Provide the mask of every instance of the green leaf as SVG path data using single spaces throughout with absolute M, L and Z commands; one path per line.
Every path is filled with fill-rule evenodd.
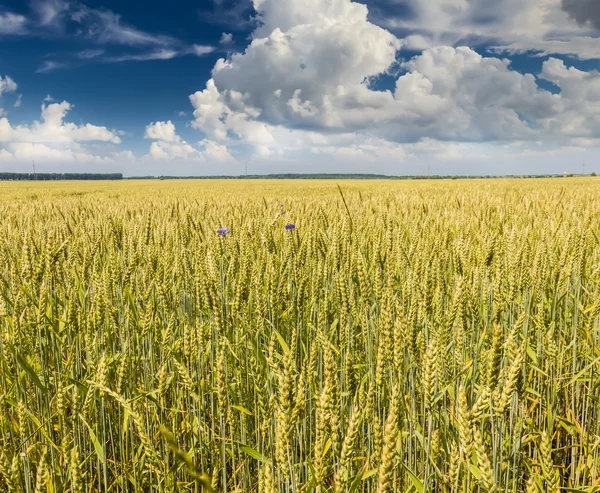
M 43 392 L 47 392 L 47 390 L 36 373 L 33 369 L 29 364 L 26 359 L 17 352 L 16 353 L 16 358 L 19 365 L 23 368 L 33 381 Z
M 378 470 L 378 469 L 374 468 L 376 469 L 372 469 L 366 472 L 362 475 L 362 480 L 365 480 L 377 474 Z
M 106 459 L 105 458 L 104 449 L 93 430 L 85 420 L 81 414 L 79 417 L 86 426 L 88 430 L 96 453 L 100 460 L 102 464 L 105 464 Z
M 358 473 L 352 482 L 350 487 L 348 493 L 353 493 L 358 490 L 359 487 L 362 480 L 368 464 L 366 462 L 365 464 Z
M 280 333 L 275 329 L 272 330 L 279 341 L 282 348 L 285 354 L 287 355 L 290 353 L 290 349 L 288 345 L 285 341 Z
M 244 414 L 251 416 L 253 416 L 253 413 L 244 407 L 243 406 L 235 405 L 234 404 L 233 408 Z
M 473 476 L 478 480 L 480 480 L 483 478 L 483 474 L 481 470 L 474 464 L 470 464 L 470 471 Z
M 331 447 L 332 445 L 332 441 L 329 437 L 323 448 L 322 456 L 325 457 L 325 456 Z
M 561 417 L 557 416 L 555 418 L 561 427 L 568 433 L 574 436 L 576 436 L 579 431 L 577 425 L 573 422 Z
M 527 347 L 526 352 L 535 365 L 539 364 L 538 363 L 537 356 L 535 352 L 531 346 L 529 345 L 527 345 Z
M 583 375 L 596 365 L 597 365 L 600 360 L 600 358 L 597 358 L 592 362 L 585 367 L 584 369 L 579 372 L 566 384 L 567 386 L 571 385 L 575 382 Z
M 160 433 L 166 440 L 170 449 L 173 453 L 178 461 L 183 463 L 186 467 L 187 471 L 203 488 L 210 492 L 214 491 L 211 485 L 211 481 L 208 475 L 197 470 L 190 455 L 179 447 L 176 442 L 174 435 L 165 427 L 161 425 L 159 428 Z
M 424 486 L 421 480 L 416 476 L 403 464 L 402 465 L 404 469 L 405 469 L 411 480 L 418 493 L 423 493 L 424 491 Z
M 242 451 L 251 457 L 263 463 L 268 464 L 272 462 L 262 454 L 254 449 L 243 444 L 240 448 Z

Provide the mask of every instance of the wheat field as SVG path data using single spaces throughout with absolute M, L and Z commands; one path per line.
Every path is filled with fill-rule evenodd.
M 600 492 L 600 181 L 590 177 L 540 180 L 370 181 L 270 181 L 129 181 L 114 183 L 0 183 L 0 491 L 21 492 L 340 492 Z

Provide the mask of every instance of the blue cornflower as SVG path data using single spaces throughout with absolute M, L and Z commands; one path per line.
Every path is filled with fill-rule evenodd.
M 287 224 L 285 227 L 285 229 L 289 231 L 294 230 L 296 226 L 294 225 L 296 224 Z
M 218 234 L 223 237 L 230 233 L 230 228 L 226 228 L 220 227 L 218 230 Z

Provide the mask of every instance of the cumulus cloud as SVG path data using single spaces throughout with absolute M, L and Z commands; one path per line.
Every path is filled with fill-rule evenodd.
M 62 143 L 92 141 L 109 142 L 115 144 L 120 144 L 120 138 L 112 131 L 105 127 L 90 124 L 78 125 L 64 121 L 66 114 L 72 107 L 70 103 L 64 101 L 60 103 L 55 103 L 47 105 L 42 104 L 41 121 L 34 121 L 31 126 L 23 125 L 12 126 L 7 118 L 0 119 L 0 142 L 31 142 Z
M 560 105 L 558 111 L 541 121 L 547 132 L 552 134 L 575 138 L 600 138 L 600 73 L 596 71 L 585 72 L 572 67 L 568 68 L 562 60 L 551 58 L 544 62 L 540 77 L 553 83 L 561 89 Z
M 216 142 L 205 139 L 199 143 L 204 147 L 204 155 L 207 162 L 230 162 L 234 160 L 228 149 L 225 145 L 220 144 Z
M 426 39 L 399 39 L 389 31 L 370 22 L 367 7 L 349 0 L 252 0 L 260 23 L 245 50 L 217 61 L 205 88 L 189 96 L 195 113 L 192 125 L 213 141 L 235 145 L 242 143 L 254 145 L 256 155 L 265 158 L 306 147 L 316 154 L 332 154 L 363 158 L 382 157 L 397 161 L 432 148 L 431 142 L 445 142 L 443 151 L 433 153 L 436 158 L 459 156 L 467 143 L 554 140 L 568 146 L 573 139 L 592 139 L 600 137 L 597 73 L 577 70 L 552 57 L 546 61 L 540 77 L 558 85 L 558 94 L 540 88 L 534 75 L 513 70 L 508 59 L 481 55 L 469 47 L 438 46 L 426 47 L 422 53 L 403 63 L 397 61 L 398 51 L 412 43 L 428 44 Z M 497 4 L 454 0 L 435 0 L 427 4 L 414 0 L 413 7 L 418 7 L 417 17 L 431 14 L 432 23 L 440 32 L 453 27 L 456 16 L 481 20 L 486 12 L 500 22 L 508 5 L 505 0 Z M 554 0 L 534 4 L 524 0 L 526 16 L 521 21 L 512 16 L 507 20 L 514 32 L 521 32 L 526 24 L 541 15 L 545 22 L 576 26 Z M 383 73 L 396 78 L 394 89 L 377 90 L 373 83 Z M 535 23 L 530 32 L 537 39 L 542 39 L 546 28 Z
M 29 162 L 32 160 L 56 162 L 63 163 L 63 162 L 94 163 L 108 163 L 113 161 L 108 157 L 100 157 L 83 150 L 78 150 L 78 148 L 62 148 L 52 147 L 43 143 L 21 142 L 9 143 L 8 150 L 4 149 L 0 156 L 0 160 L 8 161 Z
M 438 47 L 427 50 L 403 65 L 410 72 L 397 79 L 394 100 L 401 109 L 399 125 L 409 124 L 403 131 L 411 134 L 416 131 L 415 140 L 421 135 L 447 140 L 466 141 L 511 140 L 517 138 L 533 138 L 536 133 L 531 122 L 545 119 L 553 115 L 558 109 L 561 98 L 539 88 L 533 75 L 520 73 L 510 69 L 508 60 L 482 56 L 467 47 Z
M 195 109 L 193 126 L 205 132 L 210 138 L 218 140 L 227 140 L 230 132 L 236 137 L 252 144 L 263 145 L 274 143 L 274 139 L 267 124 L 253 119 L 260 116 L 260 111 L 245 105 L 238 109 L 230 107 L 216 87 L 214 80 L 210 79 L 205 90 L 197 92 L 190 96 L 190 100 Z M 233 101 L 243 99 L 241 93 L 236 92 L 232 94 Z
M 119 144 L 121 140 L 114 131 L 102 126 L 98 126 L 88 123 L 79 125 L 65 121 L 65 117 L 72 107 L 70 103 L 64 101 L 60 103 L 43 104 L 41 108 L 41 118 L 30 125 L 12 125 L 6 117 L 0 117 L 0 159 L 14 163 L 25 162 L 35 159 L 46 162 L 108 163 L 113 161 L 108 152 L 103 155 L 99 155 L 86 144 L 95 143 L 108 145 L 113 144 Z
M 234 160 L 226 146 L 208 139 L 205 139 L 198 143 L 199 148 L 188 143 L 177 134 L 175 125 L 170 120 L 165 122 L 153 122 L 146 127 L 145 138 L 153 140 L 150 146 L 148 157 L 155 160 L 179 160 L 207 162 L 229 162 Z
M 367 21 L 366 6 L 345 0 L 325 3 L 316 0 L 290 1 L 256 0 L 254 5 L 262 22 L 246 51 L 218 61 L 204 90 L 190 96 L 194 110 L 194 126 L 202 130 L 211 138 L 225 140 L 229 137 L 241 139 L 256 145 L 270 145 L 274 140 L 268 125 L 311 126 L 338 128 L 353 124 L 350 113 L 345 120 L 336 106 L 343 99 L 350 105 L 381 106 L 389 96 L 370 91 L 365 81 L 383 72 L 394 63 L 396 52 L 401 45 L 400 41 L 389 32 Z
M 150 157 L 157 160 L 171 160 L 175 159 L 198 160 L 202 157 L 199 151 L 184 141 L 180 142 L 157 141 L 151 143 L 149 154 Z
M 145 138 L 155 140 L 170 142 L 174 142 L 179 140 L 179 138 L 176 134 L 175 126 L 170 120 L 166 122 L 157 122 L 149 124 L 146 128 L 145 133 Z

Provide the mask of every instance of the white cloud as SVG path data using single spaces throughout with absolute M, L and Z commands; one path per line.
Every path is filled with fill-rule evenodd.
M 579 70 L 573 67 L 567 68 L 564 61 L 553 58 L 551 58 L 543 63 L 541 77 L 555 84 L 561 88 L 561 96 L 566 99 L 590 103 L 596 103 L 600 102 L 600 73 L 597 71 L 591 71 L 587 72 Z
M 401 40 L 368 20 L 367 6 L 347 0 L 252 0 L 261 24 L 253 34 L 249 46 L 243 51 L 218 60 L 204 89 L 189 96 L 195 113 L 192 126 L 202 131 L 209 139 L 233 146 L 242 143 L 254 145 L 256 155 L 266 158 L 297 151 L 305 145 L 312 153 L 396 160 L 426 152 L 436 159 L 455 159 L 468 150 L 468 142 L 499 142 L 551 140 L 571 148 L 575 139 L 600 137 L 599 74 L 566 67 L 563 62 L 552 58 L 545 62 L 541 77 L 559 86 L 562 92 L 556 94 L 540 88 L 534 75 L 512 70 L 509 60 L 483 56 L 469 47 L 432 46 L 405 63 L 397 64 L 397 53 L 404 45 L 427 47 L 431 32 Z M 433 0 L 431 4 L 415 0 L 410 2 L 417 12 L 414 28 L 422 17 L 431 16 L 431 30 L 441 33 L 452 32 L 457 21 L 490 14 L 491 24 L 498 21 L 512 33 L 524 33 L 527 24 L 540 15 L 545 19 L 528 30 L 533 39 L 543 40 L 547 33 L 546 21 L 579 32 L 580 28 L 561 9 L 556 0 L 533 4 L 527 0 L 505 0 L 487 9 L 466 0 Z M 375 90 L 373 83 L 382 73 L 391 76 L 398 72 L 394 89 Z M 509 6 L 522 8 L 523 20 L 507 13 Z M 435 142 L 446 142 L 441 150 L 430 150 Z
M 191 54 L 198 56 L 203 56 L 214 51 L 214 48 L 210 46 L 193 45 L 190 49 L 170 48 L 161 48 L 153 51 L 141 53 L 129 53 L 113 56 L 106 56 L 101 60 L 108 62 L 144 61 L 157 60 L 167 60 Z
M 427 50 L 403 65 L 409 72 L 396 81 L 395 100 L 403 110 L 399 124 L 411 123 L 403 132 L 419 132 L 421 136 L 435 137 L 447 140 L 511 140 L 517 138 L 533 138 L 535 131 L 527 122 L 548 117 L 556 110 L 560 97 L 539 89 L 533 75 L 519 73 L 509 69 L 509 61 L 480 55 L 468 48 L 437 47 Z
M 80 3 L 75 10 L 70 13 L 71 19 L 81 26 L 82 34 L 86 37 L 102 44 L 117 44 L 137 47 L 154 46 L 158 46 L 165 47 L 177 44 L 176 40 L 170 36 L 153 34 L 138 29 L 121 21 L 121 16 L 109 10 L 102 10 L 90 8 Z
M 226 146 L 210 140 L 206 139 L 199 143 L 204 146 L 204 155 L 206 159 L 209 163 L 213 162 L 217 162 L 221 163 L 234 161 L 234 159 Z
M 175 159 L 196 160 L 201 158 L 201 153 L 195 148 L 184 141 L 178 142 L 156 141 L 151 143 L 149 155 L 152 159 L 161 160 L 170 160 Z
M 22 104 L 22 94 L 18 94 L 17 98 L 13 106 L 15 108 L 19 108 Z
M 137 28 L 125 22 L 119 14 L 104 8 L 92 8 L 81 2 L 69 0 L 30 0 L 31 13 L 28 18 L 17 14 L 0 12 L 0 34 L 26 34 L 31 36 L 72 37 L 82 38 L 98 45 L 116 45 L 129 48 L 126 53 L 106 54 L 105 48 L 87 49 L 73 54 L 70 58 L 89 61 L 93 60 L 107 62 L 144 61 L 153 60 L 169 60 L 176 57 L 189 55 L 203 56 L 214 51 L 215 47 L 200 45 L 190 45 L 172 36 L 148 32 Z M 61 60 L 45 60 L 36 71 L 39 73 L 45 73 L 69 66 L 69 58 Z
M 382 161 L 390 163 L 403 163 L 409 156 L 403 145 L 393 143 L 380 139 L 367 139 L 361 142 L 360 136 L 357 136 L 358 143 L 335 145 L 316 146 L 311 148 L 311 152 L 315 154 L 324 154 L 336 159 L 347 159 L 358 160 L 364 162 L 371 162 Z
M 596 71 L 584 72 L 573 67 L 567 68 L 563 61 L 553 58 L 544 62 L 540 77 L 553 83 L 561 89 L 561 93 L 559 110 L 540 122 L 549 133 L 574 138 L 600 138 L 600 73 Z
M 600 51 L 600 38 L 587 36 L 582 36 L 572 40 L 548 39 L 544 40 L 530 39 L 525 38 L 514 41 L 508 42 L 502 45 L 491 48 L 491 51 L 498 53 L 517 54 L 524 54 L 528 53 L 534 56 L 561 55 L 574 56 L 581 59 L 598 59 Z
M 148 157 L 155 160 L 180 160 L 206 162 L 212 163 L 217 162 L 221 163 L 234 161 L 227 147 L 222 144 L 209 139 L 205 139 L 198 143 L 199 148 L 193 146 L 185 141 L 177 134 L 175 125 L 169 120 L 165 122 L 155 122 L 150 124 L 146 127 L 145 138 L 153 140 L 150 146 Z
M 106 57 L 102 60 L 109 62 L 143 61 L 156 60 L 169 60 L 182 55 L 179 51 L 173 49 L 163 48 L 151 52 L 131 54 L 129 53 L 121 55 Z
M 3 93 L 15 92 L 18 87 L 14 80 L 7 76 L 4 77 L 0 76 L 0 97 L 2 97 Z M 6 117 L 7 113 L 4 108 L 0 107 L 0 117 Z M 19 95 L 14 105 L 17 108 L 20 104 L 20 95 Z
M 56 27 L 61 22 L 63 14 L 65 14 L 69 9 L 69 3 L 61 0 L 32 0 L 30 3 L 32 9 L 36 14 L 38 18 L 38 24 L 41 26 L 45 26 Z
M 25 162 L 29 162 L 32 160 L 58 162 L 64 161 L 69 162 L 91 163 L 92 162 L 100 163 L 105 162 L 111 162 L 111 158 L 96 156 L 85 151 L 74 148 L 56 148 L 43 143 L 21 142 L 9 143 L 9 150 L 3 154 L 3 159 Z
M 78 52 L 76 57 L 82 60 L 90 60 L 101 56 L 105 53 L 105 49 L 88 49 Z
M 189 160 L 198 160 L 202 157 L 200 151 L 182 139 L 176 132 L 175 126 L 171 121 L 163 122 L 158 121 L 150 124 L 146 127 L 145 138 L 155 141 L 151 143 L 148 156 L 153 159 L 158 160 L 184 159 Z
M 0 76 L 0 97 L 4 93 L 12 92 L 16 91 L 18 87 L 14 80 L 7 76 L 4 77 Z
M 170 120 L 166 122 L 157 122 L 149 124 L 146 128 L 145 133 L 145 138 L 155 140 L 159 140 L 169 142 L 174 142 L 179 140 L 179 138 L 176 134 L 176 130 L 174 125 Z
M 223 45 L 229 45 L 233 43 L 233 34 L 223 32 L 220 39 L 220 44 Z
M 13 166 L 29 165 L 32 159 L 40 162 L 50 170 L 54 170 L 56 166 L 90 164 L 106 165 L 114 162 L 110 146 L 121 142 L 116 132 L 112 131 L 105 127 L 93 125 L 89 123 L 79 125 L 64 121 L 67 113 L 72 107 L 67 101 L 60 103 L 43 104 L 41 108 L 41 118 L 30 125 L 12 125 L 6 117 L 0 117 L 0 160 Z
M 192 47 L 191 52 L 197 56 L 203 56 L 211 53 L 215 51 L 215 48 L 211 46 L 194 44 Z
M 561 155 L 569 155 L 585 153 L 586 149 L 582 147 L 567 146 L 554 149 L 539 150 L 535 149 L 526 149 L 519 153 L 519 156 L 526 157 L 549 157 Z
M 253 2 L 263 24 L 254 34 L 253 40 L 244 53 L 238 53 L 217 62 L 205 89 L 189 96 L 194 107 L 195 127 L 205 132 L 210 138 L 219 140 L 238 139 L 260 146 L 271 146 L 274 140 L 270 126 L 277 125 L 326 127 L 336 129 L 361 125 L 359 114 L 340 114 L 338 106 L 346 104 L 367 112 L 364 117 L 368 118 L 369 107 L 381 107 L 387 104 L 390 94 L 371 92 L 364 81 L 385 71 L 394 63 L 396 52 L 401 43 L 394 35 L 368 22 L 366 6 L 345 0 L 325 3 L 315 0 L 257 0 Z
M 566 2 L 578 5 L 586 3 L 597 5 L 596 0 L 510 0 L 480 1 L 456 0 L 395 0 L 389 7 L 391 13 L 395 7 L 403 7 L 412 15 L 395 16 L 389 13 L 377 17 L 377 22 L 390 29 L 409 33 L 407 40 L 409 47 L 423 49 L 440 45 L 449 45 L 456 46 L 467 42 L 482 46 L 495 45 L 499 51 L 518 52 L 536 51 L 546 54 L 558 54 L 571 55 L 583 58 L 600 58 L 600 39 L 588 28 L 592 23 L 581 22 L 581 18 L 590 18 L 591 7 L 587 6 L 570 15 L 563 7 Z
M 98 141 L 116 144 L 120 143 L 120 139 L 116 134 L 105 127 L 90 124 L 78 125 L 64 121 L 66 114 L 72 107 L 67 101 L 60 102 L 47 105 L 42 105 L 41 121 L 34 121 L 31 126 L 23 125 L 12 126 L 7 118 L 0 118 L 0 143 L 54 143 L 65 144 L 76 142 Z
M 48 73 L 55 70 L 66 67 L 67 63 L 50 60 L 45 60 L 36 71 L 38 73 Z
M 118 163 L 133 163 L 137 161 L 135 154 L 130 150 L 122 150 L 124 151 L 115 152 L 111 154 L 112 160 Z
M 26 30 L 27 19 L 21 15 L 9 12 L 0 12 L 0 35 L 13 35 L 24 34 Z

